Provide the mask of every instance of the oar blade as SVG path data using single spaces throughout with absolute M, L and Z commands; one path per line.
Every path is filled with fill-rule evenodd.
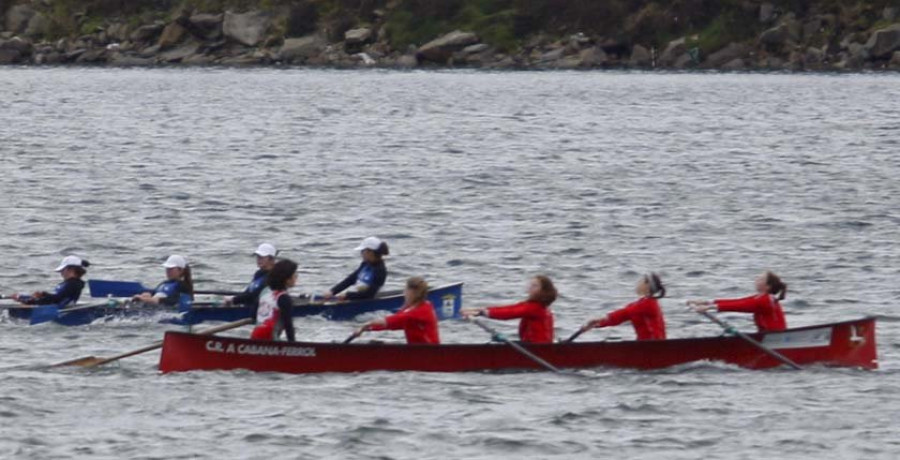
M 88 356 L 54 364 L 49 367 L 64 367 L 68 366 L 79 367 L 92 367 L 96 365 L 104 359 L 93 356 Z
M 35 325 L 53 321 L 59 317 L 59 309 L 58 305 L 42 305 L 34 308 L 31 313 L 30 324 Z
M 87 281 L 90 291 L 92 297 L 131 297 L 148 291 L 141 283 L 137 282 L 114 281 L 106 280 L 92 280 Z

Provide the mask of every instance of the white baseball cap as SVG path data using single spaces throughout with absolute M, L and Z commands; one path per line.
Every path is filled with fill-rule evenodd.
M 360 244 L 355 250 L 360 251 L 367 249 L 374 251 L 378 251 L 379 247 L 382 245 L 382 241 L 378 237 L 372 236 L 364 239 Z
M 188 265 L 187 261 L 184 256 L 178 255 L 170 255 L 162 266 L 166 268 L 184 268 Z
M 277 249 L 272 244 L 266 243 L 261 243 L 258 247 L 254 254 L 261 257 L 275 257 L 278 253 Z
M 82 267 L 83 263 L 82 259 L 76 256 L 65 256 L 62 260 L 59 266 L 54 270 L 59 272 L 70 266 L 75 266 Z

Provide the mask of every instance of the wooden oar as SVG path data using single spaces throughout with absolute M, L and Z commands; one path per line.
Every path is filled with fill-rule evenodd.
M 213 290 L 195 290 L 193 294 L 200 295 L 212 295 L 231 296 L 235 296 L 243 293 L 243 291 L 235 291 Z
M 84 357 L 51 365 L 50 367 L 77 366 L 81 367 L 92 368 L 125 358 L 133 356 L 157 349 L 162 347 L 163 342 L 159 341 L 147 346 L 134 350 L 107 358 L 91 356 Z M 248 318 L 206 329 L 197 333 L 200 335 L 211 335 L 220 332 L 240 327 L 252 323 L 253 319 Z
M 468 317 L 467 320 L 475 324 L 490 334 L 493 340 L 507 344 L 520 353 L 546 369 L 556 373 L 561 372 L 558 368 L 541 358 L 537 356 L 517 343 L 508 339 L 508 338 L 484 323 L 474 318 Z
M 348 344 L 350 343 L 357 338 L 362 335 L 362 331 L 355 331 L 342 342 L 344 344 Z
M 563 343 L 570 343 L 574 341 L 574 340 L 585 332 L 590 329 L 580 328 L 579 330 L 570 336 L 570 337 L 563 341 Z
M 794 362 L 780 353 L 766 346 L 736 329 L 731 325 L 723 320 L 705 311 L 695 311 L 712 321 L 723 328 L 727 332 L 735 335 L 749 343 L 756 348 L 786 365 L 795 370 L 802 370 L 802 368 Z

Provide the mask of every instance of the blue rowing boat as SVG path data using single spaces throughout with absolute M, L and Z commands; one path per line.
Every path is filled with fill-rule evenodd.
M 356 301 L 324 303 L 306 298 L 295 299 L 293 313 L 293 317 L 312 316 L 321 316 L 327 319 L 337 321 L 345 321 L 353 319 L 360 315 L 380 311 L 394 312 L 400 309 L 404 302 L 402 291 L 387 291 L 372 299 Z M 209 321 L 233 322 L 250 316 L 249 308 L 244 306 L 237 306 L 227 307 L 212 305 L 200 305 L 192 307 L 173 323 L 193 325 Z M 435 307 L 439 320 L 458 318 L 460 309 L 462 305 L 462 282 L 430 289 L 428 299 Z
M 61 309 L 52 321 L 60 325 L 73 326 L 89 324 L 101 319 L 125 318 L 139 316 L 163 316 L 162 322 L 183 325 L 192 325 L 212 321 L 233 322 L 250 316 L 250 309 L 245 306 L 222 306 L 220 302 L 196 302 L 179 312 L 166 307 L 120 302 L 109 301 L 94 305 L 77 305 L 71 308 Z M 329 320 L 342 321 L 352 320 L 360 315 L 381 311 L 395 312 L 402 307 L 404 300 L 402 291 L 388 291 L 380 293 L 375 299 L 344 302 L 321 302 L 302 297 L 294 299 L 295 306 L 293 310 L 294 317 L 313 316 L 321 316 Z M 434 288 L 429 291 L 428 299 L 434 306 L 440 320 L 458 318 L 462 302 L 462 283 L 455 283 Z M 23 306 L 18 308 L 8 308 L 9 317 L 24 320 L 31 320 L 35 307 Z

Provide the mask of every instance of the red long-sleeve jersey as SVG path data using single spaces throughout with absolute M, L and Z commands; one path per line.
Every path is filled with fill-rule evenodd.
M 519 326 L 519 337 L 522 342 L 537 343 L 552 343 L 554 336 L 554 324 L 552 312 L 550 308 L 540 303 L 532 301 L 525 301 L 512 305 L 487 308 L 486 316 L 493 319 L 505 320 L 521 318 Z
M 760 331 L 776 331 L 783 330 L 787 328 L 785 317 L 782 308 L 777 300 L 774 296 L 767 294 L 760 294 L 737 299 L 718 299 L 714 301 L 720 312 L 733 312 L 752 313 L 754 316 L 754 321 Z
M 428 301 L 424 301 L 418 305 L 402 309 L 396 313 L 385 318 L 385 326 L 377 325 L 373 326 L 370 330 L 404 330 L 408 344 L 440 344 L 438 325 L 438 320 L 432 304 Z
M 611 312 L 597 324 L 598 327 L 615 326 L 623 323 L 627 321 L 631 322 L 637 336 L 637 340 L 662 340 L 666 339 L 666 334 L 664 316 L 656 298 L 644 297 L 631 303 L 620 309 Z

